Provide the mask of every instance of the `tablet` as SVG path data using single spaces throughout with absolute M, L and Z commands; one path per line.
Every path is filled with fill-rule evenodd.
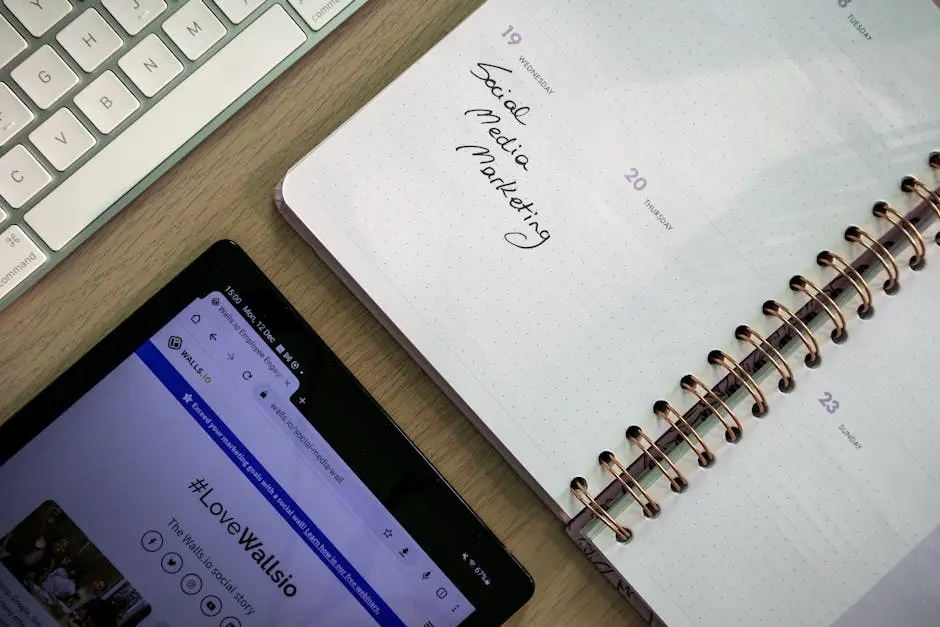
M 0 427 L 0 624 L 182 627 L 407 625 L 411 626 L 496 625 L 507 619 L 531 597 L 534 585 L 525 571 L 243 252 L 230 241 L 216 243 L 58 379 Z

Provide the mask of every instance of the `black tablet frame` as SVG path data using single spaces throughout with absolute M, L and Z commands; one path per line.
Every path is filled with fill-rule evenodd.
M 295 408 L 302 413 L 474 606 L 475 610 L 462 626 L 498 625 L 508 619 L 530 599 L 535 589 L 531 577 L 389 416 L 241 248 L 232 241 L 222 240 L 214 244 L 24 407 L 0 426 L 0 467 L 193 301 L 216 291 L 234 290 L 272 331 L 280 343 L 291 347 L 292 358 L 303 365 L 303 374 L 295 372 L 300 385 L 291 399 Z M 484 568 L 489 585 L 463 557 L 465 552 Z

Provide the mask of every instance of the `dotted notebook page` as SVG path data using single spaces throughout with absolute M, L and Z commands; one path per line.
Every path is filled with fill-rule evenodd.
M 610 481 L 597 462 L 597 453 L 608 448 L 624 459 L 635 457 L 623 434 L 634 423 L 656 437 L 665 427 L 651 412 L 653 402 L 674 390 L 678 378 L 701 365 L 710 349 L 729 346 L 735 324 L 748 318 L 796 272 L 811 271 L 817 251 L 833 245 L 846 225 L 866 216 L 872 200 L 896 186 L 898 164 L 884 154 L 887 141 L 906 154 L 905 170 L 914 168 L 926 153 L 924 137 L 904 134 L 907 126 L 938 120 L 933 106 L 897 101 L 900 114 L 876 129 L 870 108 L 851 94 L 866 93 L 880 102 L 894 98 L 863 74 L 840 69 L 832 83 L 818 84 L 774 36 L 757 32 L 768 10 L 724 2 L 702 8 L 686 3 L 590 3 L 492 0 L 292 170 L 284 182 L 285 201 L 310 233 L 407 339 L 471 412 L 566 515 L 582 509 L 567 489 L 572 476 L 584 476 L 593 491 Z M 799 17 L 779 28 L 837 61 L 847 54 Z
M 578 69 L 630 130 L 624 141 L 642 141 L 659 160 L 670 165 L 675 180 L 693 191 L 696 204 L 767 280 L 768 292 L 815 259 L 817 253 L 840 239 L 845 226 L 867 218 L 872 202 L 896 191 L 898 177 L 921 168 L 940 137 L 940 82 L 924 79 L 934 73 L 940 10 L 931 0 L 840 3 L 809 0 L 758 3 L 747 0 L 718 0 L 704 3 L 606 0 L 581 3 L 564 0 L 529 0 L 524 3 L 556 42 L 564 46 Z M 873 36 L 867 40 L 852 22 L 853 15 L 864 17 Z
M 862 322 L 846 344 L 830 349 L 825 369 L 833 371 L 832 389 L 819 388 L 823 395 L 830 394 L 836 402 L 846 398 L 855 399 L 870 407 L 877 422 L 877 432 L 869 435 L 868 440 L 888 432 L 922 468 L 925 476 L 935 484 L 940 483 L 940 466 L 937 462 L 940 451 L 940 432 L 937 428 L 936 394 L 940 360 L 940 332 L 936 310 L 940 297 L 940 251 L 934 246 L 928 249 L 926 268 L 917 273 L 905 268 L 901 273 L 901 291 L 896 296 L 888 296 L 878 289 L 876 293 L 876 315 L 870 320 Z M 832 415 L 832 422 L 854 432 L 855 426 L 838 408 Z
M 770 413 L 762 421 L 750 421 L 741 444 L 716 449 L 716 466 L 690 475 L 690 490 L 663 501 L 661 517 L 634 526 L 634 542 L 621 546 L 601 524 L 593 525 L 590 536 L 609 560 L 666 622 L 673 627 L 704 624 L 797 626 L 838 624 L 842 627 L 878 627 L 889 624 L 932 627 L 940 610 L 940 565 L 935 557 L 940 541 L 940 493 L 936 488 L 940 473 L 936 463 L 937 438 L 931 384 L 940 374 L 936 344 L 940 336 L 929 306 L 940 299 L 940 284 L 928 275 L 936 269 L 929 266 L 919 274 L 907 272 L 901 294 L 893 298 L 880 295 L 875 318 L 854 325 L 852 338 L 844 345 L 824 344 L 823 366 L 802 376 L 793 394 L 772 396 Z

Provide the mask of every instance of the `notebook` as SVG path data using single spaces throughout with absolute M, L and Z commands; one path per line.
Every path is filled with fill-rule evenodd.
M 652 625 L 936 625 L 940 614 L 940 470 L 933 394 L 939 370 L 940 255 L 935 242 L 940 207 L 940 83 L 935 79 L 940 7 L 933 0 L 746 2 L 490 0 L 288 172 L 277 191 L 279 209 L 538 493 L 588 558 Z

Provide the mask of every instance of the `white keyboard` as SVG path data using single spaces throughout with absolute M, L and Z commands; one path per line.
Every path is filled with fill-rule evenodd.
M 363 4 L 364 0 L 79 0 L 0 0 L 0 285 L 0 309 L 13 300 L 144 189 L 149 182 L 179 160 L 234 111 Z

